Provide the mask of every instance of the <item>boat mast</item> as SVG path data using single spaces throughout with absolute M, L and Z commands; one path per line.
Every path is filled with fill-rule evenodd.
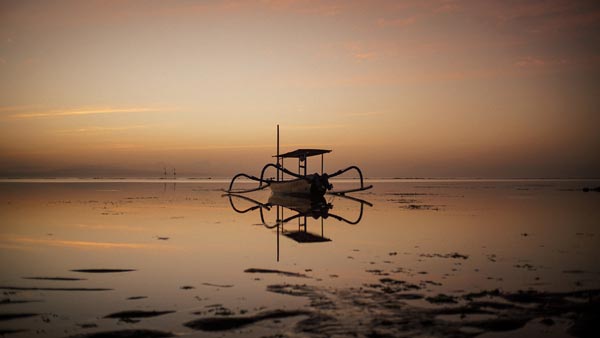
M 278 166 L 277 173 L 277 181 L 281 180 L 280 179 L 280 172 L 279 168 L 280 160 L 279 153 L 280 155 L 280 146 L 279 129 L 279 125 L 277 125 L 277 168 Z

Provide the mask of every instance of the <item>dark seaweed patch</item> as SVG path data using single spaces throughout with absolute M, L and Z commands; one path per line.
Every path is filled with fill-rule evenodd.
M 431 297 L 427 297 L 426 300 L 431 303 L 437 304 L 448 303 L 457 303 L 457 299 L 456 297 L 443 294 L 438 294 L 438 295 Z
M 306 278 L 310 278 L 310 277 L 304 274 L 279 270 L 269 269 L 254 268 L 250 268 L 245 270 L 244 271 L 244 272 L 249 273 L 254 273 L 273 274 L 277 274 L 292 277 Z
M 22 277 L 22 279 L 35 280 L 44 280 L 63 281 L 76 281 L 87 280 L 83 278 L 65 277 L 39 277 L 35 276 L 37 277 Z
M 418 255 L 421 257 L 434 258 L 445 258 L 460 259 L 467 260 L 469 256 L 455 252 L 454 253 L 442 254 L 437 253 L 429 254 L 422 254 Z
M 134 269 L 111 269 L 102 268 L 98 269 L 79 269 L 69 270 L 73 272 L 88 273 L 115 273 L 128 272 L 137 271 Z
M 0 321 L 6 321 L 15 319 L 26 318 L 32 317 L 39 316 L 39 314 L 33 313 L 0 313 Z
M 405 206 L 401 206 L 401 208 L 411 210 L 425 210 L 438 211 L 440 210 L 439 206 L 422 204 L 409 204 Z
M 0 300 L 0 305 L 17 304 L 29 303 L 34 302 L 43 302 L 40 300 L 16 300 L 7 298 L 5 299 Z
M 141 318 L 146 318 L 159 316 L 176 312 L 174 311 L 153 311 L 133 310 L 127 311 L 122 311 L 115 313 L 109 314 L 103 318 L 116 318 L 120 319 Z
M 173 337 L 173 333 L 154 330 L 138 329 L 133 330 L 128 330 L 108 331 L 75 335 L 68 338 L 158 338 Z
M 230 288 L 234 286 L 235 285 L 225 284 L 218 284 L 208 283 L 204 282 L 206 283 L 202 283 L 202 285 L 207 286 L 217 287 L 222 288 Z
M 235 329 L 250 325 L 263 320 L 284 318 L 310 314 L 310 312 L 301 310 L 275 310 L 259 313 L 253 316 L 235 317 L 212 317 L 199 319 L 188 322 L 184 324 L 185 326 L 195 330 L 208 331 L 223 331 Z
M 1 336 L 18 333 L 25 332 L 29 330 L 21 329 L 0 329 L 0 334 Z
M 5 286 L 0 286 L 0 290 L 6 290 L 29 291 L 109 291 L 114 290 L 109 288 L 71 288 L 49 287 L 25 287 Z
M 128 297 L 127 300 L 136 300 L 148 298 L 147 296 L 131 296 L 133 297 Z

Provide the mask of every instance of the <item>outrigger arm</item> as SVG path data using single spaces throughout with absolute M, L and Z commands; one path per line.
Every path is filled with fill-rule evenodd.
M 352 189 L 337 191 L 330 191 L 329 194 L 340 195 L 345 195 L 346 193 L 360 191 L 367 190 L 373 187 L 372 185 L 365 186 L 364 184 L 363 175 L 360 169 L 356 166 L 351 166 L 345 169 L 341 170 L 340 170 L 328 176 L 331 178 L 342 174 L 350 170 L 354 169 L 358 172 L 360 180 L 360 188 Z
M 268 163 L 262 168 L 260 178 L 250 175 L 244 173 L 240 173 L 234 176 L 231 181 L 229 188 L 224 192 L 231 193 L 246 193 L 261 190 L 266 188 L 274 181 L 272 178 L 268 179 L 264 178 L 265 171 L 270 167 L 273 167 L 277 170 L 279 170 L 291 176 L 298 178 L 302 178 L 303 176 L 295 173 L 278 164 Z M 251 180 L 259 182 L 259 186 L 255 188 L 244 190 L 232 190 L 235 180 L 240 177 L 245 177 Z
M 297 218 L 306 216 L 306 214 L 298 212 L 294 215 L 288 217 L 279 221 L 275 224 L 268 224 L 265 220 L 263 210 L 269 211 L 273 206 L 271 203 L 262 203 L 254 199 L 242 195 L 234 194 L 226 194 L 222 196 L 228 196 L 230 204 L 233 210 L 238 213 L 246 213 L 258 209 L 263 226 L 269 229 L 273 229 L 278 225 L 287 223 Z M 350 220 L 342 216 L 332 213 L 328 213 L 326 217 L 331 217 L 337 220 L 353 225 L 358 224 L 363 217 L 364 205 L 371 207 L 373 206 L 371 203 L 361 199 L 341 195 L 340 197 L 347 198 L 360 204 L 360 209 L 358 217 L 354 220 Z M 243 210 L 238 209 L 234 204 L 232 197 L 240 198 L 254 204 L 255 205 Z
M 293 172 L 284 167 L 283 165 L 279 164 L 268 163 L 262 168 L 260 178 L 250 175 L 244 173 L 240 173 L 234 176 L 231 181 L 228 190 L 224 191 L 227 193 L 246 193 L 264 189 L 270 186 L 272 182 L 277 182 L 272 178 L 265 179 L 265 173 L 268 168 L 272 167 L 281 172 L 296 178 L 303 178 L 304 176 Z M 330 175 L 324 174 L 322 175 L 331 178 L 338 176 L 351 170 L 357 170 L 360 180 L 360 186 L 359 188 L 328 192 L 329 194 L 340 195 L 344 195 L 347 193 L 367 190 L 373 187 L 372 185 L 365 186 L 362 171 L 358 167 L 353 165 L 342 170 L 340 170 Z M 259 182 L 258 187 L 250 189 L 233 190 L 233 187 L 235 180 L 240 177 L 244 177 L 253 181 Z

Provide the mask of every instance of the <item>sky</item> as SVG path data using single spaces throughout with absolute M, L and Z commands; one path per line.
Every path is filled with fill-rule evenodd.
M 326 157 L 326 172 L 354 164 L 361 166 L 368 177 L 483 177 L 487 178 L 542 177 L 600 177 L 600 161 L 600 6 L 597 1 L 459 1 L 443 0 L 371 1 L 253 0 L 243 1 L 47 1 L 9 0 L 0 2 L 0 177 L 64 177 L 132 176 L 161 177 L 165 168 L 176 168 L 179 177 L 226 177 L 242 171 L 257 174 L 276 152 L 276 125 L 280 124 L 282 152 L 302 148 L 333 149 Z

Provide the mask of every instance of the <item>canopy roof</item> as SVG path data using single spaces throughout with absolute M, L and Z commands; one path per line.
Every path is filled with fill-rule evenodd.
M 293 151 L 282 154 L 281 154 L 277 157 L 284 158 L 305 158 L 307 157 L 319 155 L 331 152 L 331 150 L 319 149 L 298 149 Z M 276 157 L 278 156 L 273 156 Z

